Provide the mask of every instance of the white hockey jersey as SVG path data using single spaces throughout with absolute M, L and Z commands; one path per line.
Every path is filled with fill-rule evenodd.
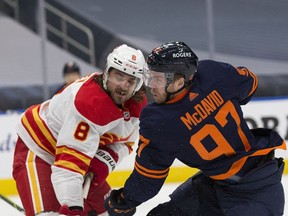
M 87 171 L 91 160 L 94 156 L 99 146 L 105 145 L 107 146 L 116 144 L 124 146 L 124 148 L 114 148 L 120 151 L 123 156 L 131 151 L 131 147 L 138 138 L 139 118 L 142 108 L 146 103 L 146 99 L 140 103 L 130 99 L 123 104 L 123 108 L 119 108 L 95 80 L 98 74 L 94 73 L 89 76 L 84 77 L 69 85 L 51 99 L 40 104 L 28 108 L 21 118 L 21 122 L 17 125 L 17 132 L 28 148 L 45 161 L 52 165 L 52 182 L 58 199 L 61 204 L 65 203 L 69 206 L 83 206 L 82 188 L 83 178 Z

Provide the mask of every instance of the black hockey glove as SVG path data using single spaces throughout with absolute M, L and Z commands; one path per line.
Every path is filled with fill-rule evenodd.
M 136 208 L 134 207 L 129 207 L 124 198 L 122 193 L 123 189 L 122 187 L 121 189 L 117 190 L 112 190 L 111 194 L 110 195 L 105 201 L 104 205 L 108 212 L 110 216 L 131 216 L 135 214 L 136 210 Z
M 59 216 L 85 216 L 84 212 L 82 207 L 78 206 L 76 206 L 68 208 L 68 206 L 67 205 L 63 205 L 63 207 L 62 205 L 59 211 Z

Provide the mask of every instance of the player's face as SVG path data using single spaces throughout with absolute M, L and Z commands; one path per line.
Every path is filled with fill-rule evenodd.
M 115 103 L 120 105 L 130 98 L 131 98 L 136 87 L 137 83 L 137 78 L 135 77 L 122 72 L 116 69 L 112 69 L 109 73 L 109 76 L 107 82 L 107 90 L 112 99 Z
M 165 87 L 160 87 L 162 88 L 151 88 L 151 93 L 155 101 L 155 102 L 160 104 L 165 102 L 166 100 L 167 94 L 165 90 Z
M 151 88 L 151 93 L 156 103 L 160 104 L 166 102 L 167 94 L 167 92 L 174 92 L 178 90 L 177 84 L 174 82 L 170 83 L 172 84 L 167 85 L 167 80 L 164 73 L 161 73 L 153 71 L 149 71 L 149 74 L 146 74 L 145 81 L 145 85 Z M 173 93 L 171 96 L 170 94 L 170 99 L 173 99 L 175 95 Z
M 169 96 L 169 100 L 170 100 L 177 96 L 177 93 L 174 93 L 184 86 L 184 79 L 180 78 L 176 80 L 169 84 L 167 84 L 167 75 L 171 77 L 169 78 L 172 79 L 172 75 L 167 73 L 159 72 L 148 70 L 144 71 L 144 82 L 147 87 L 151 88 L 151 93 L 156 103 L 161 104 L 161 103 L 165 103 L 167 98 L 167 93 L 173 93 Z
M 165 77 L 165 74 L 150 70 L 148 68 L 144 68 L 144 82 L 147 87 L 151 88 L 151 93 L 156 103 L 161 103 L 165 102 L 166 98 L 167 95 L 165 90 L 167 83 L 167 81 Z
M 159 87 L 151 88 L 151 93 L 156 103 L 161 104 L 161 103 L 165 103 L 167 98 L 167 91 L 168 93 L 170 92 L 172 93 L 178 90 L 177 84 L 176 82 L 172 82 L 172 83 L 164 87 Z M 177 94 L 172 94 L 171 96 L 170 94 L 169 100 L 173 99 Z

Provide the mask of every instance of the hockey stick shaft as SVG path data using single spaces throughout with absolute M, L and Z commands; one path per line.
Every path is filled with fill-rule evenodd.
M 5 201 L 5 202 L 9 204 L 13 207 L 19 211 L 23 213 L 25 212 L 25 210 L 14 202 L 5 196 L 1 194 L 0 193 L 0 198 Z
M 94 176 L 92 172 L 90 172 L 85 176 L 85 180 L 83 188 L 83 198 L 86 199 L 87 199 L 88 194 L 90 187 L 92 181 Z
M 93 173 L 88 173 L 85 179 L 84 185 L 83 188 L 83 198 L 87 198 L 91 183 L 94 176 Z M 25 210 L 17 204 L 5 196 L 1 194 L 0 195 L 0 199 L 4 200 L 7 203 L 19 211 L 23 213 L 25 213 Z

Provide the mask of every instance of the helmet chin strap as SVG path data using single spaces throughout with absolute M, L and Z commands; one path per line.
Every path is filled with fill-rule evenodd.
M 187 85 L 183 85 L 181 88 L 174 92 L 168 92 L 167 88 L 168 90 L 168 84 L 165 88 L 165 91 L 167 94 L 166 98 L 164 103 L 168 102 L 171 98 L 171 96 L 177 93 L 178 93 L 187 87 Z

